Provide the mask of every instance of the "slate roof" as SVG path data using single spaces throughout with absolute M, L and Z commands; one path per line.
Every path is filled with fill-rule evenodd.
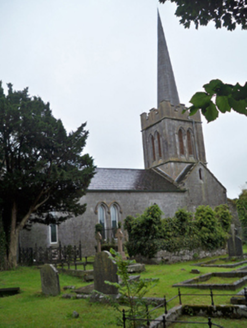
M 177 185 L 173 183 L 163 175 L 156 172 L 152 169 L 147 170 L 141 169 L 126 169 L 104 168 L 97 168 L 96 173 L 91 182 L 87 191 L 132 191 L 171 192 L 178 192 L 185 191 L 180 189 Z
M 182 182 L 190 171 L 192 170 L 195 164 L 190 164 L 186 166 L 184 170 L 180 173 L 176 180 L 176 181 L 178 184 Z

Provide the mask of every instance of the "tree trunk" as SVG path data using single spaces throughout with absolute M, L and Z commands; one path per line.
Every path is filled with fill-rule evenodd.
M 7 258 L 6 237 L 5 232 L 3 226 L 2 218 L 0 215 L 0 270 L 6 270 L 7 268 Z
M 16 268 L 17 266 L 17 254 L 18 238 L 18 234 L 19 232 L 16 227 L 17 214 L 17 210 L 16 203 L 14 200 L 12 207 L 11 220 L 11 224 L 10 239 L 8 251 L 8 259 L 7 257 L 8 265 L 8 269 Z

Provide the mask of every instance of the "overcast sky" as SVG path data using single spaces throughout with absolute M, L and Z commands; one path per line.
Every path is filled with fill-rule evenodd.
M 157 106 L 157 7 L 159 8 L 181 102 L 188 105 L 192 95 L 211 79 L 218 78 L 228 83 L 245 83 L 247 70 L 246 49 L 246 40 L 247 32 L 240 29 L 230 32 L 224 29 L 216 30 L 212 23 L 207 27 L 184 29 L 175 16 L 175 5 L 169 3 L 162 5 L 156 0 L 23 0 L 1 0 L 0 5 L 0 79 L 5 87 L 10 81 L 17 91 L 29 86 L 29 93 L 40 97 L 46 102 L 50 102 L 53 113 L 56 118 L 61 118 L 68 132 L 75 129 L 85 121 L 90 133 L 86 149 L 95 160 L 95 164 L 99 167 L 132 168 L 144 168 L 140 125 L 140 114 Z M 228 197 L 233 198 L 238 196 L 243 186 L 247 186 L 247 117 L 231 113 L 222 116 L 213 123 L 203 125 L 208 167 L 228 191 Z

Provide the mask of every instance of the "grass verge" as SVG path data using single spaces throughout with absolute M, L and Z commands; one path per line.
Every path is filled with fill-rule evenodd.
M 0 272 L 0 288 L 9 287 L 21 287 L 21 293 L 17 295 L 0 298 L 0 328 L 11 327 L 15 328 L 38 327 L 80 328 L 105 327 L 116 327 L 116 313 L 114 309 L 105 304 L 91 303 L 87 300 L 81 299 L 64 299 L 60 296 L 53 297 L 49 297 L 42 295 L 41 290 L 40 273 L 36 267 L 20 267 L 16 270 Z M 167 300 L 178 294 L 178 289 L 171 286 L 174 284 L 198 276 L 189 272 L 194 267 L 190 265 L 198 263 L 195 261 L 181 263 L 156 265 L 146 265 L 146 271 L 140 275 L 144 278 L 159 278 L 159 283 L 151 290 L 147 296 L 154 297 L 164 297 L 165 294 Z M 211 305 L 210 293 L 206 290 L 200 290 L 183 287 L 181 290 L 183 304 L 192 304 Z M 87 285 L 79 278 L 60 273 L 60 283 L 62 294 L 64 294 L 63 287 L 72 285 L 79 287 Z M 214 304 L 230 304 L 230 296 L 227 294 L 235 294 L 244 287 L 233 292 L 225 291 L 215 291 L 216 294 L 220 294 L 223 296 L 214 296 Z M 200 275 L 210 272 L 233 271 L 230 269 L 199 267 Z M 246 323 L 233 326 L 229 326 L 230 321 L 239 322 L 227 319 L 228 325 L 221 324 L 225 327 L 243 327 Z M 177 297 L 167 306 L 170 308 L 178 304 L 179 301 Z M 78 319 L 71 318 L 74 310 L 80 314 Z M 196 328 L 196 325 L 188 326 L 184 326 L 180 325 L 179 328 L 188 327 Z M 191 294 L 186 296 L 183 294 Z

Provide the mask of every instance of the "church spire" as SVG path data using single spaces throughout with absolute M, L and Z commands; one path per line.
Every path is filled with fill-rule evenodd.
M 177 89 L 173 72 L 171 63 L 167 46 L 163 29 L 161 22 L 160 16 L 158 10 L 158 77 L 157 75 L 158 83 L 158 101 L 157 108 L 159 108 L 160 102 L 165 100 L 169 101 L 172 105 L 176 106 L 180 103 Z

